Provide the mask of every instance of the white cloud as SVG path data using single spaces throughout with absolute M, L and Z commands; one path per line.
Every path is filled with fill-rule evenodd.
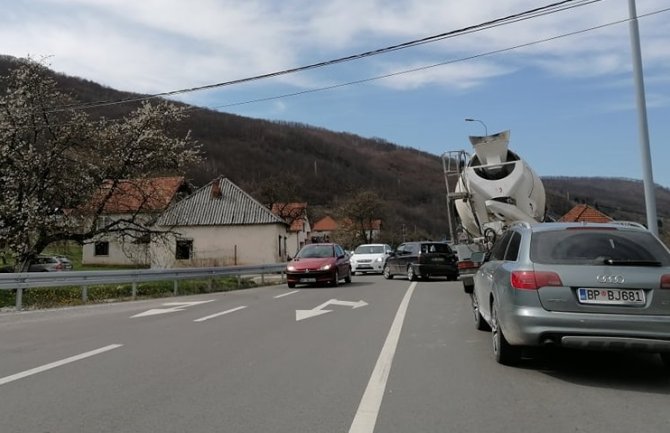
M 0 35 L 5 53 L 13 55 L 53 55 L 52 65 L 56 70 L 94 80 L 120 89 L 151 93 L 203 85 L 262 74 L 373 49 L 468 26 L 539 6 L 535 0 L 511 0 L 503 2 L 484 0 L 431 2 L 423 0 L 276 0 L 194 0 L 190 1 L 146 0 L 44 0 L 25 3 L 18 1 L 8 2 L 0 20 Z M 621 73 L 630 66 L 628 24 L 621 24 L 581 35 L 536 45 L 480 61 L 442 67 L 379 81 L 380 85 L 401 89 L 414 88 L 431 83 L 467 88 L 478 85 L 493 77 L 529 66 L 568 76 L 591 76 Z M 394 71 L 431 64 L 434 58 L 447 59 L 479 54 L 628 18 L 625 1 L 604 0 L 595 4 L 422 46 L 388 56 L 379 56 L 356 64 L 340 77 L 312 74 L 284 76 L 280 80 L 301 88 L 314 87 L 375 76 L 380 71 Z M 670 68 L 670 32 L 666 13 L 639 20 L 645 46 L 644 56 L 649 68 Z M 637 0 L 639 15 L 667 7 L 666 0 Z

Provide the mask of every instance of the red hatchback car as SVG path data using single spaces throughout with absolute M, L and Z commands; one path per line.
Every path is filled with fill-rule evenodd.
M 315 243 L 304 246 L 288 264 L 286 270 L 288 287 L 293 288 L 297 284 L 330 284 L 336 287 L 343 278 L 346 283 L 351 283 L 351 267 L 348 256 L 340 245 L 332 243 Z

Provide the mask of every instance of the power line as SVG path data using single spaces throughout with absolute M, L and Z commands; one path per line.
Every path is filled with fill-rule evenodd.
M 437 67 L 476 59 L 544 43 L 612 26 L 629 22 L 631 18 L 627 18 L 616 21 L 584 29 L 558 35 L 513 46 L 446 61 L 381 75 L 327 86 L 290 93 L 244 101 L 209 107 L 211 109 L 217 109 L 245 105 L 253 103 L 269 101 L 323 91 L 380 80 L 393 77 L 422 71 Z M 670 7 L 641 15 L 636 18 L 644 18 L 666 12 L 670 11 Z M 193 109 L 197 109 L 201 107 L 193 107 Z
M 212 84 L 140 96 L 125 98 L 116 100 L 94 101 L 86 103 L 72 104 L 54 108 L 50 112 L 79 109 L 93 108 L 141 101 L 204 90 L 229 86 L 290 74 L 352 61 L 422 45 L 466 34 L 545 15 L 583 6 L 602 1 L 603 0 L 564 0 L 557 2 L 482 23 L 399 44 L 361 53 L 307 65 L 259 75 Z

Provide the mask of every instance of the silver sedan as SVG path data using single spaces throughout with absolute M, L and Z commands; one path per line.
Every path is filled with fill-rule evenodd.
M 472 304 L 476 327 L 481 330 L 491 329 L 493 352 L 496 360 L 506 365 L 518 361 L 523 347 L 548 345 L 584 349 L 658 352 L 666 365 L 670 366 L 670 252 L 665 245 L 641 225 L 630 223 L 543 223 L 535 224 L 519 223 L 510 227 L 491 249 L 475 276 Z

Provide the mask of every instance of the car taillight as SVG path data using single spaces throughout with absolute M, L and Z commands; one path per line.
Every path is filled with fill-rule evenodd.
M 479 264 L 474 262 L 470 260 L 465 260 L 463 261 L 459 261 L 457 265 L 459 270 L 460 269 L 464 269 L 462 270 L 469 269 L 474 269 L 479 267 Z
M 542 271 L 513 271 L 511 275 L 511 284 L 513 288 L 524 290 L 535 290 L 545 286 L 563 286 L 562 282 L 558 274 L 554 272 Z
M 663 289 L 670 289 L 670 274 L 664 274 L 666 275 L 662 275 L 660 281 L 660 288 Z
M 53 267 L 58 270 L 62 270 L 63 268 L 62 262 L 61 264 L 60 262 L 58 263 Z

